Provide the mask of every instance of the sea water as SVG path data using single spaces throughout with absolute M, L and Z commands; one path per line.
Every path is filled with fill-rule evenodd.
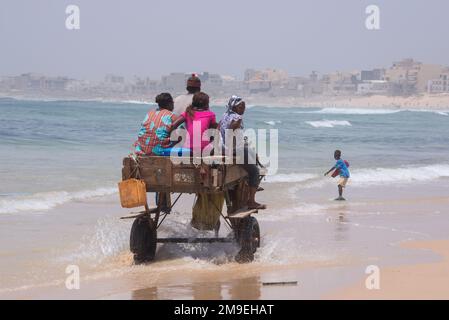
M 0 103 L 0 214 L 23 212 L 45 211 L 67 202 L 99 197 L 116 193 L 116 184 L 121 178 L 122 158 L 131 152 L 142 120 L 149 109 L 155 108 L 155 104 L 90 101 L 30 101 L 1 98 Z M 255 105 L 247 109 L 244 116 L 245 128 L 262 129 L 277 129 L 279 138 L 278 154 L 279 168 L 277 174 L 266 179 L 268 183 L 300 184 L 315 183 L 321 179 L 322 173 L 334 164 L 333 153 L 336 148 L 342 150 L 344 159 L 349 160 L 353 185 L 357 186 L 387 183 L 391 184 L 444 179 L 449 177 L 449 115 L 444 111 L 382 109 L 285 108 Z M 224 112 L 224 106 L 212 106 L 218 121 Z

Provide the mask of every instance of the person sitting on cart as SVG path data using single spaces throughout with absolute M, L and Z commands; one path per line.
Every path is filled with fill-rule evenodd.
M 158 105 L 158 109 L 151 110 L 147 113 L 139 131 L 138 138 L 134 144 L 136 154 L 141 155 L 164 156 L 169 155 L 174 142 L 170 141 L 170 136 L 171 128 L 176 119 L 176 115 L 173 112 L 174 102 L 172 96 L 168 93 L 161 93 L 156 97 L 155 101 Z
M 222 118 L 219 124 L 220 131 L 222 142 L 224 147 L 227 148 L 226 137 L 227 130 L 243 130 L 243 116 L 246 106 L 245 101 L 240 97 L 233 95 L 230 99 L 227 105 L 227 109 Z M 248 174 L 249 194 L 248 205 L 248 209 L 266 209 L 266 205 L 255 202 L 255 196 L 258 189 L 260 181 L 259 176 L 260 172 L 257 163 L 260 163 L 257 155 L 252 148 L 248 148 L 248 145 L 245 141 L 244 146 L 244 161 L 242 165 Z M 237 140 L 235 145 L 233 140 L 232 145 L 233 149 L 237 149 L 239 144 Z
M 171 130 L 174 130 L 184 123 L 188 134 L 184 148 L 189 148 L 191 152 L 195 149 L 200 155 L 202 151 L 210 142 L 202 139 L 204 132 L 209 129 L 216 129 L 218 126 L 216 119 L 215 113 L 209 110 L 209 97 L 206 93 L 198 92 L 193 95 L 192 102 L 186 109 L 186 111 L 181 113 L 181 114 L 173 124 Z M 200 142 L 199 146 L 197 142 Z

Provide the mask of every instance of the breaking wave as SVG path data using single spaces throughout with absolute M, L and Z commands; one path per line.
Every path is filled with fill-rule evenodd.
M 75 192 L 60 191 L 40 193 L 36 193 L 31 195 L 13 197 L 11 198 L 0 199 L 0 214 L 9 213 L 14 213 L 26 211 L 28 212 L 33 211 L 45 211 L 68 202 L 73 201 L 87 200 L 90 199 L 104 196 L 111 195 L 117 192 L 117 188 L 99 188 L 94 190 L 87 190 Z
M 322 128 L 320 127 L 328 128 L 332 128 L 336 126 L 351 126 L 351 124 L 349 121 L 343 120 L 323 120 L 319 121 L 307 121 L 305 122 L 315 128 Z
M 449 178 L 449 164 L 434 164 L 436 165 L 420 166 L 413 166 L 394 168 L 367 168 L 351 170 L 351 185 L 369 185 L 387 183 L 407 183 L 417 181 L 430 181 L 442 178 Z M 309 186 L 316 186 L 318 187 L 322 185 L 320 182 L 328 181 L 328 179 L 317 174 L 297 173 L 290 174 L 279 174 L 267 177 L 267 183 L 304 183 Z

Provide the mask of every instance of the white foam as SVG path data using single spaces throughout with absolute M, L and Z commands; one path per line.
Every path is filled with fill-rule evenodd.
M 307 121 L 305 122 L 313 127 L 318 128 L 324 127 L 325 128 L 332 128 L 336 126 L 351 126 L 351 124 L 349 121 L 343 120 L 323 120 L 319 121 Z
M 436 165 L 423 166 L 419 167 L 413 166 L 398 168 L 388 168 L 362 169 L 354 170 L 351 175 L 352 183 L 359 184 L 375 184 L 388 182 L 393 183 L 404 183 L 416 181 L 429 181 L 441 178 L 445 178 L 449 177 L 449 165 L 445 164 L 440 164 Z
M 110 195 L 117 192 L 117 188 L 100 188 L 93 190 L 87 190 L 75 192 L 60 191 L 52 192 L 38 193 L 26 196 L 13 197 L 12 199 L 0 199 L 0 214 L 5 213 L 14 213 L 26 211 L 28 212 L 33 211 L 45 211 L 53 208 L 59 205 L 72 201 L 77 201 L 90 199 Z
M 301 113 L 324 114 L 337 114 L 358 115 L 374 115 L 391 114 L 400 112 L 403 110 L 389 109 L 385 109 L 353 108 L 323 108 L 323 109 L 311 111 L 299 111 L 295 113 Z
M 124 101 L 119 101 L 120 103 L 129 104 L 133 104 L 150 105 L 156 105 L 155 103 L 141 100 L 122 100 Z
M 367 168 L 351 170 L 351 174 L 350 185 L 362 186 L 367 185 L 372 185 L 386 183 L 408 183 L 416 181 L 430 181 L 442 178 L 449 178 L 449 164 L 434 164 L 436 165 L 420 166 L 411 166 L 395 168 Z M 266 183 L 302 183 L 301 187 L 321 187 L 326 181 L 330 181 L 329 179 L 317 174 L 297 173 L 293 173 L 291 174 L 279 174 L 272 176 L 267 176 Z
M 279 124 L 282 122 L 279 120 L 272 120 L 270 121 L 264 121 L 264 123 L 269 125 L 274 126 L 277 124 Z

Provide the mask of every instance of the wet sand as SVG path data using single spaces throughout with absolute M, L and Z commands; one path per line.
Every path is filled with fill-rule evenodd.
M 340 290 L 329 296 L 330 299 L 413 299 L 449 299 L 449 240 L 435 240 L 433 241 L 411 242 L 404 243 L 403 247 L 413 249 L 431 251 L 439 256 L 438 261 L 433 263 L 421 263 L 409 265 L 402 265 L 379 269 L 380 280 L 378 289 L 366 289 L 365 280 L 361 281 L 354 285 Z
M 195 245 L 191 244 L 159 244 L 155 263 L 134 266 L 128 245 L 131 222 L 117 219 L 130 211 L 120 208 L 116 195 L 94 200 L 66 204 L 43 213 L 3 215 L 0 223 L 8 228 L 0 236 L 0 255 L 2 262 L 2 277 L 0 281 L 0 298 L 9 299 L 309 299 L 332 298 L 447 298 L 445 287 L 447 262 L 441 262 L 440 254 L 448 255 L 449 242 L 431 242 L 435 239 L 444 239 L 449 229 L 448 212 L 449 197 L 446 192 L 449 181 L 418 183 L 413 185 L 348 187 L 347 202 L 331 201 L 335 194 L 335 183 L 322 184 L 305 188 L 277 183 L 264 184 L 265 191 L 259 195 L 269 205 L 269 209 L 257 215 L 261 228 L 262 242 L 253 263 L 241 265 L 233 261 L 238 247 L 232 244 Z M 194 235 L 207 236 L 188 227 L 191 198 L 183 199 L 160 231 L 160 235 Z M 368 292 L 359 286 L 366 279 L 365 268 L 372 264 L 380 266 L 382 274 L 381 292 Z M 68 290 L 65 285 L 67 275 L 64 270 L 70 263 L 80 266 L 80 290 Z M 266 286 L 263 282 L 297 281 L 297 285 L 282 285 Z M 406 283 L 409 274 L 416 276 L 417 282 Z M 220 235 L 226 235 L 230 230 L 223 227 Z M 408 241 L 416 241 L 411 245 L 403 245 Z

